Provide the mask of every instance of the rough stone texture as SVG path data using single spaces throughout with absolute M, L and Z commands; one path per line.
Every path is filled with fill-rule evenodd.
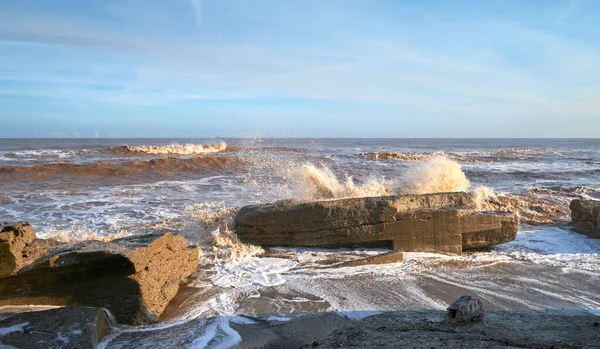
M 0 343 L 11 347 L 20 348 L 42 349 L 55 348 L 70 349 L 95 348 L 98 343 L 104 336 L 109 328 L 109 320 L 105 311 L 100 308 L 70 306 L 63 308 L 41 311 L 19 313 L 0 321 L 0 333 L 5 329 L 11 329 L 4 336 L 0 335 Z
M 18 270 L 25 264 L 23 256 L 23 251 L 27 245 L 31 244 L 36 239 L 34 231 L 30 224 L 26 222 L 12 223 L 4 222 L 0 224 L 0 277 L 8 276 L 14 273 Z
M 473 299 L 469 296 L 462 296 L 447 308 L 448 312 L 448 320 L 453 321 L 459 323 L 467 323 L 476 322 L 481 320 L 484 314 L 483 305 L 481 301 L 477 299 Z
M 35 235 L 34 230 L 30 224 L 26 222 L 4 222 L 0 224 L 0 277 L 4 277 L 9 275 L 13 275 L 25 266 L 34 262 L 48 253 L 51 248 L 59 244 L 59 242 L 53 240 L 37 239 Z
M 243 241 L 264 246 L 311 246 L 332 247 L 388 245 L 399 251 L 415 251 L 461 253 L 463 249 L 481 248 L 513 240 L 516 236 L 518 225 L 518 215 L 507 212 L 479 212 L 475 210 L 476 205 L 471 195 L 467 193 L 440 193 L 436 194 L 359 198 L 303 203 L 284 202 L 271 205 L 256 205 L 243 207 L 237 215 L 235 229 L 239 238 Z
M 189 248 L 186 240 L 180 235 L 168 233 L 163 235 L 150 235 L 125 238 L 108 243 L 97 242 L 87 242 L 54 249 L 52 254 L 24 268 L 15 275 L 0 279 L 0 305 L 81 305 L 105 307 L 113 313 L 119 322 L 131 324 L 142 324 L 156 321 L 167 305 L 177 292 L 181 281 L 192 273 L 198 266 L 198 248 Z
M 300 348 L 309 348 L 313 346 L 324 349 L 335 348 L 417 348 L 421 349 L 442 348 L 600 348 L 600 327 L 593 326 L 596 317 L 592 315 L 565 315 L 548 312 L 487 312 L 482 321 L 468 325 L 445 321 L 443 312 L 430 310 L 428 311 L 398 311 L 372 316 L 334 330 L 326 339 L 315 343 L 308 342 Z M 318 321 L 312 319 L 313 324 Z
M 571 218 L 574 226 L 581 232 L 592 237 L 600 238 L 600 201 L 596 200 L 585 200 L 575 199 L 570 202 Z

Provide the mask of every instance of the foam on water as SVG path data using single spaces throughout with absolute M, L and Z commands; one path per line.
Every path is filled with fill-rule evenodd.
M 523 261 L 534 263 L 576 269 L 596 271 L 600 271 L 600 240 L 587 237 L 559 227 L 545 226 L 537 227 L 525 226 L 518 232 L 516 240 L 497 246 L 492 253 L 477 253 L 465 258 L 469 260 L 478 261 L 484 260 Z
M 196 347 L 231 346 L 240 339 L 228 322 L 241 322 L 239 301 L 268 289 L 278 298 L 277 291 L 285 290 L 303 301 L 292 302 L 284 299 L 289 308 L 300 311 L 310 302 L 319 302 L 319 309 L 346 312 L 353 318 L 384 310 L 403 309 L 444 309 L 447 304 L 426 288 L 428 279 L 460 289 L 467 288 L 488 297 L 488 302 L 502 308 L 508 301 L 531 308 L 556 305 L 560 300 L 595 311 L 600 305 L 592 289 L 570 290 L 552 279 L 556 273 L 541 279 L 536 275 L 512 277 L 509 273 L 496 280 L 492 273 L 481 279 L 473 268 L 480 266 L 531 265 L 556 266 L 563 274 L 598 278 L 600 274 L 600 246 L 597 241 L 558 227 L 523 225 L 514 242 L 498 246 L 491 251 L 458 256 L 406 252 L 404 262 L 382 265 L 321 269 L 322 263 L 342 258 L 371 255 L 382 251 L 356 250 L 283 249 L 278 252 L 290 254 L 285 258 L 259 258 L 260 248 L 241 243 L 234 234 L 232 220 L 238 206 L 284 199 L 314 200 L 349 197 L 465 190 L 470 188 L 469 183 L 512 189 L 513 193 L 499 193 L 489 188 L 473 190 L 484 210 L 514 209 L 521 213 L 521 222 L 544 224 L 564 218 L 569 199 L 598 197 L 597 180 L 588 171 L 598 170 L 597 145 L 588 145 L 585 153 L 575 149 L 555 151 L 536 146 L 496 149 L 447 149 L 427 141 L 412 148 L 402 146 L 401 150 L 421 162 L 378 161 L 356 157 L 355 153 L 391 149 L 385 145 L 362 145 L 360 140 L 348 146 L 321 147 L 317 142 L 291 148 L 276 147 L 227 149 L 218 145 L 213 149 L 177 145 L 131 148 L 106 154 L 123 163 L 113 168 L 138 166 L 140 171 L 122 170 L 136 175 L 135 182 L 116 185 L 110 181 L 98 186 L 85 185 L 85 181 L 64 183 L 65 187 L 32 186 L 33 190 L 2 184 L 0 216 L 16 220 L 34 220 L 36 231 L 53 237 L 66 233 L 69 241 L 91 238 L 104 238 L 121 230 L 145 227 L 177 230 L 202 247 L 202 265 L 214 264 L 208 279 L 197 281 L 196 288 L 213 287 L 220 293 L 187 309 L 176 320 L 145 327 L 118 327 L 104 345 L 150 347 L 158 340 L 173 346 L 186 346 L 193 342 Z M 55 153 L 24 153 L 18 156 L 24 164 L 37 157 L 42 161 L 89 161 L 82 152 L 62 149 Z M 213 172 L 213 168 L 225 168 L 232 153 L 216 154 L 214 164 L 205 165 L 206 156 L 187 157 L 183 156 L 233 150 L 244 161 L 232 161 L 241 171 Z M 139 158 L 147 160 L 150 156 L 155 172 L 173 173 L 178 170 L 186 176 L 177 178 L 147 177 L 146 163 L 130 161 Z M 541 305 L 522 296 L 522 285 L 551 300 Z M 29 171 L 31 178 L 41 182 L 33 168 L 11 168 L 20 181 L 19 171 Z M 47 167 L 40 167 L 39 176 L 47 176 Z M 12 149 L 7 163 L 20 151 Z M 95 159 L 105 156 L 96 150 Z M 447 157 L 439 156 L 438 151 L 446 151 Z M 175 161 L 163 159 L 176 154 Z M 85 171 L 79 178 L 88 179 Z M 585 171 L 582 176 L 572 171 Z
M 228 349 L 240 343 L 242 339 L 238 333 L 229 326 L 229 319 L 225 317 L 219 317 L 206 328 L 205 331 L 200 337 L 196 338 L 188 348 L 193 349 L 203 349 L 209 347 L 215 349 Z
M 274 286 L 284 284 L 286 280 L 283 274 L 298 264 L 289 260 L 280 258 L 265 258 L 251 257 L 239 262 L 233 262 L 215 266 L 216 275 L 210 278 L 211 282 L 220 287 L 233 287 L 237 288 L 251 286 Z

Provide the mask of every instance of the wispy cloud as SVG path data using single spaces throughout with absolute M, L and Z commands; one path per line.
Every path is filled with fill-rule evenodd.
M 204 0 L 190 0 L 190 2 L 194 17 L 196 21 L 197 26 L 201 29 L 202 27 L 202 18 L 203 14 L 202 7 L 202 1 Z
M 598 114 L 597 96 L 600 89 L 600 52 L 594 43 L 583 40 L 573 41 L 548 29 L 495 16 L 465 16 L 460 24 L 442 21 L 430 23 L 434 30 L 452 32 L 455 45 L 441 42 L 419 33 L 423 26 L 417 21 L 396 26 L 382 13 L 373 18 L 363 14 L 358 2 L 348 1 L 346 7 L 329 6 L 310 10 L 329 20 L 316 20 L 314 25 L 298 20 L 298 5 L 275 2 L 257 2 L 257 12 L 272 8 L 271 16 L 256 12 L 248 4 L 241 13 L 225 8 L 218 11 L 199 0 L 189 0 L 178 14 L 175 10 L 161 17 L 159 9 L 148 16 L 172 24 L 165 28 L 143 23 L 143 14 L 117 27 L 112 25 L 111 17 L 95 18 L 69 15 L 59 9 L 52 14 L 33 11 L 0 12 L 0 45 L 7 54 L 0 58 L 0 96 L 15 96 L 110 105 L 172 107 L 177 103 L 216 101 L 220 100 L 249 101 L 271 98 L 288 101 L 288 115 L 307 99 L 337 103 L 336 113 L 351 110 L 356 103 L 364 103 L 383 115 L 417 111 L 434 119 L 454 115 L 485 116 L 489 118 L 592 117 Z M 577 3 L 565 10 L 570 18 L 581 12 Z M 230 107 L 250 110 L 245 102 L 237 102 Z M 127 13 L 135 13 L 134 9 L 152 11 L 132 4 Z M 210 15 L 212 25 L 202 19 Z M 224 39 L 215 43 L 216 34 Z M 246 17 L 251 12 L 257 17 Z

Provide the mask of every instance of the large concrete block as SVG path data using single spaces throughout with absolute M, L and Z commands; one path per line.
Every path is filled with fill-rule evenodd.
M 480 248 L 513 240 L 518 230 L 518 217 L 515 213 L 505 212 L 477 212 L 471 195 L 466 193 L 440 193 L 436 194 L 343 199 L 304 203 L 285 202 L 273 205 L 257 205 L 242 207 L 236 218 L 236 232 L 242 241 L 265 246 L 310 246 L 333 247 L 362 246 L 387 246 L 406 252 L 417 251 L 461 253 L 463 249 Z

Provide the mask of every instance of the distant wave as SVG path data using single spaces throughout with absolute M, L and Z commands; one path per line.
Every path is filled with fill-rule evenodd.
M 528 189 L 528 192 L 533 194 L 555 196 L 569 198 L 599 199 L 600 199 L 600 188 L 593 188 L 582 186 L 569 187 L 567 186 L 557 185 L 559 186 L 544 186 L 536 187 Z
M 304 153 L 309 151 L 305 148 L 287 147 L 280 146 L 260 147 L 235 146 L 228 146 L 226 151 L 235 152 L 252 153 L 275 152 L 283 152 Z
M 378 160 L 394 160 L 401 161 L 422 162 L 429 161 L 433 156 L 440 155 L 444 155 L 450 159 L 459 162 L 490 162 L 513 161 L 526 160 L 530 161 L 539 160 L 544 156 L 549 155 L 558 155 L 556 150 L 537 148 L 506 148 L 504 149 L 498 149 L 475 152 L 459 153 L 423 152 L 406 152 L 408 153 L 387 151 L 364 153 L 358 154 L 357 156 L 365 159 Z
M 588 177 L 596 175 L 600 176 L 600 169 L 585 169 L 569 171 L 568 170 L 556 171 L 491 171 L 487 169 L 470 169 L 465 171 L 468 177 L 475 179 L 475 178 L 488 183 L 492 183 L 496 181 L 517 180 L 542 180 L 565 181 L 570 180 L 574 177 Z
M 177 145 L 164 145 L 156 146 L 146 145 L 132 146 L 128 145 L 110 148 L 109 147 L 108 152 L 120 154 L 133 153 L 138 153 L 153 155 L 194 155 L 215 153 L 225 151 L 228 146 L 224 143 L 216 143 L 218 144 L 204 145 L 195 144 Z
M 171 174 L 187 172 L 192 173 L 214 172 L 231 168 L 243 164 L 245 160 L 234 157 L 195 157 L 193 158 L 159 158 L 146 161 L 112 162 L 104 162 L 84 164 L 57 163 L 33 166 L 0 166 L 0 179 L 5 180 L 17 180 L 27 176 L 40 180 L 63 176 L 79 176 L 92 178 L 103 177 L 144 176 L 159 176 L 164 177 Z

